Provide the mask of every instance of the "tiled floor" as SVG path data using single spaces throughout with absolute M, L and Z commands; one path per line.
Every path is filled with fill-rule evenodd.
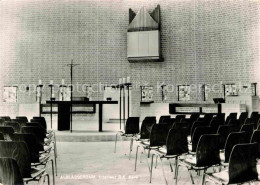
M 56 184 L 61 185 L 81 185 L 92 184 L 135 185 L 149 184 L 149 173 L 145 156 L 142 157 L 142 163 L 138 160 L 136 173 L 134 170 L 134 166 L 136 146 L 134 144 L 134 149 L 130 161 L 125 153 L 128 153 L 129 141 L 118 142 L 117 153 L 113 153 L 114 147 L 114 142 L 61 142 L 57 143 L 59 157 L 58 158 L 58 177 L 56 177 Z M 152 184 L 158 185 L 165 184 L 161 168 L 162 168 L 158 159 L 158 167 L 153 169 L 153 175 Z M 184 167 L 180 167 L 179 178 L 179 185 L 186 185 L 191 184 L 187 171 Z M 174 184 L 173 174 L 170 170 L 169 164 L 166 159 L 164 162 L 164 168 L 169 184 Z M 194 173 L 195 184 L 201 184 L 201 176 L 198 176 Z

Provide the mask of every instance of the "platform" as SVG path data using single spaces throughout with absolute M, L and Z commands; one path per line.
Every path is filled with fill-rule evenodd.
M 103 123 L 103 132 L 98 132 L 98 125 L 97 121 L 91 121 L 73 120 L 73 130 L 72 132 L 68 131 L 59 131 L 55 130 L 57 143 L 58 142 L 94 142 L 111 141 L 115 141 L 115 137 L 116 133 L 120 130 L 120 127 L 118 122 L 108 123 Z

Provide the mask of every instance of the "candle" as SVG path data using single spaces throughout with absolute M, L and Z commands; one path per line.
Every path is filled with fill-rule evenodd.
M 127 83 L 130 83 L 130 76 L 128 76 L 127 79 Z
M 61 82 L 62 82 L 62 85 L 66 84 L 65 83 L 63 78 Z
M 39 80 L 39 85 L 42 85 L 42 80 Z
M 53 99 L 55 96 L 55 94 L 53 92 L 51 96 Z
M 50 85 L 53 85 L 53 80 L 50 80 Z
M 122 78 L 119 78 L 119 85 L 123 84 L 122 83 Z
M 126 82 L 126 78 L 123 78 L 122 83 L 125 84 Z

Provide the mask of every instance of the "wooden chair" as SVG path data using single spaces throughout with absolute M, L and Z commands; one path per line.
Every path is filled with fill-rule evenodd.
M 222 164 L 222 165 L 226 165 L 228 164 L 224 164 L 229 162 L 229 158 L 232 150 L 235 145 L 238 144 L 246 143 L 246 137 L 245 139 L 246 135 L 245 132 L 234 132 L 230 133 L 226 141 L 225 145 L 224 152 L 222 152 L 220 153 L 220 157 L 223 163 Z
M 7 126 L 8 128 L 8 126 L 13 128 L 14 130 L 14 132 L 19 133 L 20 133 L 20 130 L 21 128 L 19 123 L 14 121 L 5 121 L 4 124 L 4 126 Z
M 191 129 L 193 122 L 197 121 L 197 120 L 200 116 L 200 114 L 198 113 L 192 113 L 190 117 L 190 118 L 181 119 L 181 123 L 184 125 L 182 126 L 185 130 L 187 135 L 189 135 L 191 131 Z
M 240 130 L 235 127 L 231 125 L 222 125 L 220 126 L 219 127 L 219 128 L 217 132 L 218 135 L 219 133 L 219 149 L 222 150 L 224 149 L 225 145 L 228 135 L 232 132 L 237 132 Z
M 160 158 L 160 161 L 162 166 L 162 170 L 166 184 L 168 184 L 165 176 L 164 171 L 162 160 L 163 159 L 165 158 L 169 160 L 171 159 L 175 159 L 175 173 L 176 183 L 177 181 L 177 177 L 178 159 L 181 155 L 189 153 L 188 152 L 188 143 L 187 138 L 185 132 L 181 129 L 171 129 L 168 134 L 166 144 L 166 148 L 159 148 L 158 150 L 154 150 L 152 156 L 151 160 L 150 179 L 150 184 L 151 182 L 152 177 L 153 161 L 153 157 L 156 156 Z
M 10 135 L 11 135 L 15 132 L 14 131 L 13 127 L 7 126 L 0 126 L 0 133 L 2 133 L 4 137 L 4 140 L 9 140 L 10 141 L 11 140 Z
M 194 132 L 197 127 L 202 126 L 209 126 L 209 122 L 205 121 L 195 121 L 192 126 L 191 129 L 191 134 L 190 132 L 191 139 L 192 141 L 192 137 Z
M 248 144 L 238 144 L 234 146 L 230 156 L 228 170 L 224 170 L 220 172 L 216 173 L 206 173 L 206 181 L 212 182 L 215 184 L 240 184 L 251 181 L 258 180 L 258 175 L 256 167 L 256 159 L 257 155 L 255 151 L 257 150 L 257 143 L 250 143 L 252 144 L 246 143 Z
M 116 133 L 115 144 L 114 153 L 116 153 L 117 138 L 119 134 L 120 137 L 121 135 L 121 139 L 122 141 L 122 137 L 131 138 L 130 145 L 129 156 L 129 160 L 130 160 L 133 144 L 134 137 L 136 137 L 139 133 L 139 117 L 129 117 L 126 122 L 125 129 L 125 131 L 120 131 Z
M 212 128 L 208 126 L 200 126 L 196 128 L 194 132 L 192 137 L 192 141 L 191 146 L 192 146 L 191 151 L 191 153 L 195 153 L 197 149 L 198 144 L 201 136 L 207 134 L 217 134 L 213 132 L 216 131 Z
M 12 141 L 17 141 L 24 142 L 26 143 L 29 150 L 31 160 L 31 164 L 34 168 L 35 167 L 43 165 L 45 169 L 50 161 L 52 166 L 53 184 L 55 185 L 55 177 L 54 173 L 55 171 L 54 167 L 54 163 L 53 159 L 49 158 L 52 156 L 48 155 L 44 154 L 45 155 L 39 155 L 39 150 L 37 140 L 34 134 L 12 134 L 11 137 Z
M 243 130 L 245 132 L 245 136 L 246 140 L 245 142 L 250 143 L 251 138 L 254 131 L 254 124 L 245 124 L 241 127 L 240 131 L 242 132 Z
M 48 179 L 48 184 L 50 184 L 49 177 L 49 176 L 45 171 L 45 169 L 43 169 L 31 168 L 31 162 L 30 155 L 29 151 L 25 142 L 5 141 L 0 141 L 0 149 L 1 147 L 0 154 L 0 158 L 12 158 L 16 161 L 22 178 L 23 178 L 23 182 L 27 183 L 31 181 L 38 181 L 38 182 L 43 178 L 47 177 Z
M 147 159 L 147 163 L 148 165 L 149 171 L 151 171 L 150 164 L 149 166 L 148 158 L 150 157 L 150 153 L 151 149 L 157 149 L 162 146 L 165 145 L 166 145 L 166 141 L 168 134 L 168 125 L 164 124 L 154 124 L 152 127 L 150 136 L 149 141 L 140 141 L 137 146 L 136 150 L 135 165 L 135 172 L 136 170 L 138 154 L 138 151 L 139 147 L 142 147 L 145 155 Z M 146 150 L 148 150 L 148 154 L 146 154 Z
M 0 116 L 0 119 L 3 119 L 5 121 L 11 121 L 11 118 L 8 116 Z
M 246 122 L 245 121 L 248 117 L 248 113 L 246 112 L 241 112 L 241 113 L 238 120 L 239 120 L 241 126 L 242 125 Z
M 228 124 L 231 119 L 237 119 L 237 113 L 230 113 L 227 117 L 225 123 L 225 125 L 229 125 Z
M 164 115 L 160 116 L 158 124 L 159 123 L 160 124 L 164 122 L 165 120 L 166 118 L 166 120 L 171 119 L 171 116 L 169 115 Z
M 219 126 L 224 125 L 225 121 L 220 119 L 212 119 L 212 120 L 209 125 L 209 126 L 215 130 L 215 133 L 217 133 Z
M 204 184 L 205 178 L 205 174 L 208 168 L 213 167 L 211 166 L 216 166 L 220 165 L 220 160 L 218 143 L 219 139 L 218 140 L 218 135 L 214 134 L 207 134 L 201 136 L 196 150 L 196 155 L 189 157 L 185 158 L 187 159 L 180 160 L 179 165 L 179 166 L 183 166 L 187 168 L 189 173 L 192 184 L 194 184 L 193 175 L 192 177 L 191 170 L 199 171 L 203 171 L 202 184 Z M 178 171 L 177 174 L 178 176 Z
M 24 185 L 23 179 L 20 172 L 19 168 L 16 161 L 12 158 L 0 157 L 0 182 L 1 184 L 12 185 Z
M 28 123 L 28 118 L 25 116 L 16 116 L 16 119 L 21 120 L 26 123 L 27 121 Z

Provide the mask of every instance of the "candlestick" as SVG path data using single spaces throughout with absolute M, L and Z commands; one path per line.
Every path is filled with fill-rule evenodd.
M 128 76 L 127 79 L 127 83 L 130 83 L 130 76 Z

